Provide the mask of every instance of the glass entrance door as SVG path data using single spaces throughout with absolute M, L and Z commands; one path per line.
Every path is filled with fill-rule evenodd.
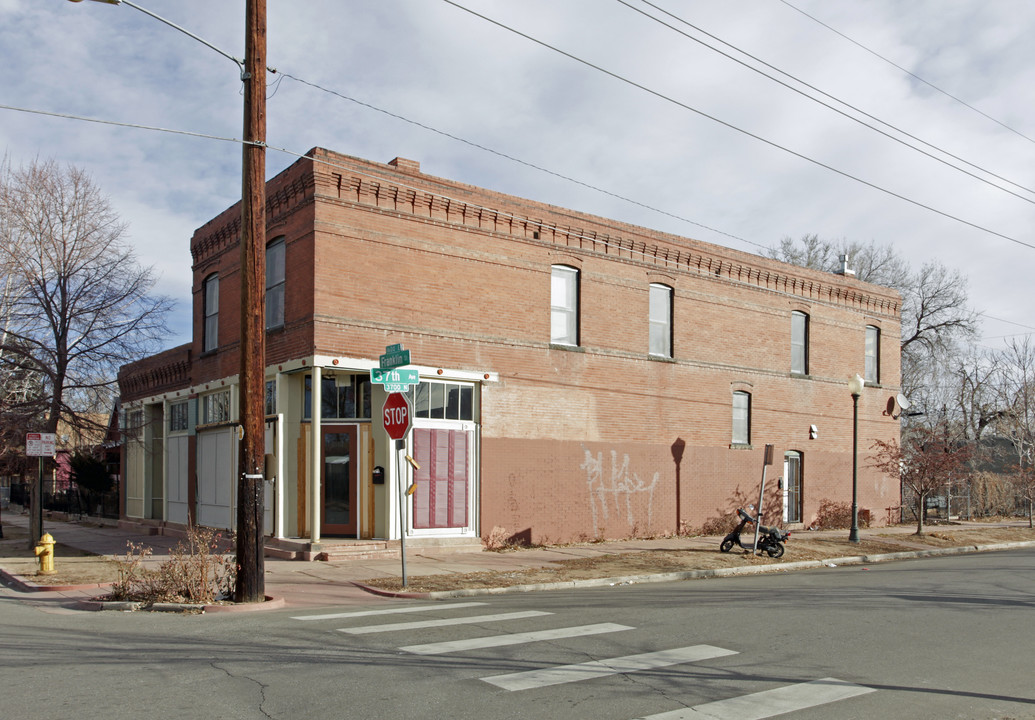
M 356 535 L 357 479 L 357 426 L 323 425 L 322 430 L 322 450 L 323 458 L 322 483 L 321 533 L 325 535 Z

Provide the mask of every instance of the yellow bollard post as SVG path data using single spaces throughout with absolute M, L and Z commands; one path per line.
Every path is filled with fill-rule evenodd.
M 45 533 L 40 539 L 39 544 L 35 546 L 34 551 L 38 559 L 39 567 L 38 574 L 43 575 L 55 574 L 54 561 L 54 550 L 55 540 L 49 533 Z

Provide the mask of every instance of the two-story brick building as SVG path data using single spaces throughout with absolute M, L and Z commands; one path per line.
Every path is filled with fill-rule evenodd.
M 894 440 L 900 428 L 887 407 L 899 388 L 900 299 L 896 292 L 842 275 L 829 274 L 423 174 L 415 161 L 397 159 L 385 165 L 316 149 L 267 183 L 267 533 L 316 541 L 325 536 L 399 538 L 401 523 L 411 538 L 486 536 L 495 527 L 533 542 L 663 534 L 696 527 L 726 510 L 737 495 L 758 493 L 764 444 L 774 445 L 778 462 L 768 475 L 777 492 L 765 518 L 808 524 L 823 500 L 849 501 L 852 475 L 852 402 L 847 379 L 859 372 L 868 382 L 859 400 L 859 504 L 878 520 L 899 501 L 899 481 L 868 468 L 864 455 L 874 439 Z M 192 239 L 194 331 L 193 342 L 122 368 L 120 383 L 126 433 L 124 514 L 128 518 L 229 528 L 234 520 L 239 306 L 239 205 L 201 226 Z M 392 343 L 408 349 L 422 381 L 412 388 L 415 420 L 405 453 L 395 453 L 381 422 L 384 388 L 370 383 L 370 371 Z M 416 459 L 419 470 L 399 459 L 406 453 Z

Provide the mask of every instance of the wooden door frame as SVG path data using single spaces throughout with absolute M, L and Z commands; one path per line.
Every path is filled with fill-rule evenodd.
M 319 470 L 321 482 L 319 518 L 321 535 L 334 536 L 357 536 L 359 521 L 359 445 L 360 425 L 356 423 L 322 423 L 320 427 L 320 457 Z M 331 432 L 350 432 L 349 490 L 350 494 L 349 513 L 349 521 L 347 525 L 338 524 L 328 525 L 325 518 L 326 512 L 326 454 L 325 435 Z

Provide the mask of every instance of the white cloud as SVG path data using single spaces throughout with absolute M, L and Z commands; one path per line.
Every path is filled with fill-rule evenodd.
M 993 316 L 1035 326 L 1026 287 L 1035 251 L 951 220 L 850 180 L 573 61 L 442 2 L 387 0 L 375 3 L 269 0 L 269 62 L 278 69 L 398 114 L 755 243 L 768 244 L 807 233 L 894 244 L 916 265 L 935 258 L 969 275 L 973 305 Z M 709 115 L 890 190 L 1008 236 L 1032 243 L 1033 193 L 1014 198 L 870 132 L 612 1 L 464 0 L 469 7 Z M 0 59 L 5 64 L 5 104 L 239 138 L 242 100 L 237 70 L 229 60 L 135 9 L 95 4 L 0 2 Z M 176 343 L 189 323 L 190 234 L 240 196 L 240 149 L 235 144 L 2 111 L 0 145 L 16 163 L 49 156 L 87 168 L 129 222 L 140 259 L 162 272 L 161 290 L 178 298 Z M 902 129 L 1005 177 L 1028 185 L 1035 145 L 885 63 L 781 2 L 746 0 L 740 3 L 660 3 L 698 27 Z M 1029 109 L 1035 96 L 1035 47 L 1027 37 L 1035 7 L 1019 0 L 839 3 L 793 0 L 793 4 L 866 46 L 1033 138 Z M 270 76 L 269 143 L 302 153 L 317 145 L 382 162 L 399 155 L 419 160 L 429 173 L 755 252 L 757 247 L 586 189 L 284 78 Z M 243 13 L 239 3 L 139 1 L 237 57 L 243 54 Z M 267 166 L 271 175 L 295 161 L 295 157 L 271 151 Z M 1016 326 L 985 322 L 988 336 L 1017 331 Z

